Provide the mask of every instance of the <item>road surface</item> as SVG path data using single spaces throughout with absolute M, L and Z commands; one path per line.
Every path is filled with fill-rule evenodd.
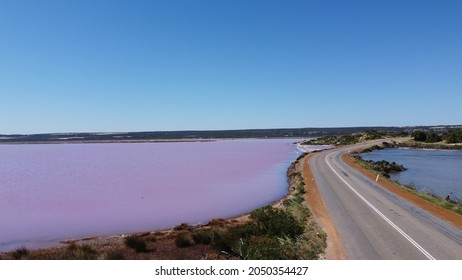
M 429 259 L 455 259 L 462 260 L 462 231 L 422 209 L 390 192 L 349 166 L 341 160 L 341 155 L 362 146 L 375 144 L 371 143 L 320 152 L 311 158 L 310 164 L 314 178 L 322 198 L 336 227 L 349 259 L 408 259 L 412 260 Z

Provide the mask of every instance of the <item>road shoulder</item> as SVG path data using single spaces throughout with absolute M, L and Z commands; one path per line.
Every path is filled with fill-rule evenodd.
M 347 259 L 347 255 L 339 235 L 327 209 L 322 199 L 311 171 L 310 160 L 315 154 L 311 153 L 303 158 L 303 178 L 307 187 L 306 200 L 311 211 L 316 221 L 327 234 L 327 247 L 325 255 L 325 259 L 332 260 L 342 260 Z

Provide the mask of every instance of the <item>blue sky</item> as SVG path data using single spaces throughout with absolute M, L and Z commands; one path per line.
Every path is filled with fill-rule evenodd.
M 462 1 L 386 0 L 343 1 L 195 0 L 136 1 L 70 0 L 0 0 L 0 134 L 24 133 L 114 131 L 194 130 L 297 127 L 386 126 L 462 124 Z

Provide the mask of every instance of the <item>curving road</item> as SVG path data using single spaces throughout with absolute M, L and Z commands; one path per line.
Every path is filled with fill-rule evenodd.
M 457 259 L 462 260 L 462 231 L 409 202 L 395 195 L 347 165 L 341 159 L 341 155 L 359 147 L 376 144 L 377 142 L 370 143 L 324 151 L 312 156 L 310 163 L 314 178 L 322 198 L 339 233 L 349 259 L 409 259 L 413 260 L 426 259 Z

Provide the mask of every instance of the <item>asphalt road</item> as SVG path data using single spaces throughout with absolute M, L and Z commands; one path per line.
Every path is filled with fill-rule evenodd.
M 310 163 L 314 177 L 320 193 L 337 229 L 349 259 L 407 259 L 411 260 L 430 259 L 457 259 L 462 260 L 462 231 L 422 209 L 390 192 L 347 165 L 341 159 L 341 155 L 365 144 L 352 147 L 342 148 L 321 152 L 312 157 Z

